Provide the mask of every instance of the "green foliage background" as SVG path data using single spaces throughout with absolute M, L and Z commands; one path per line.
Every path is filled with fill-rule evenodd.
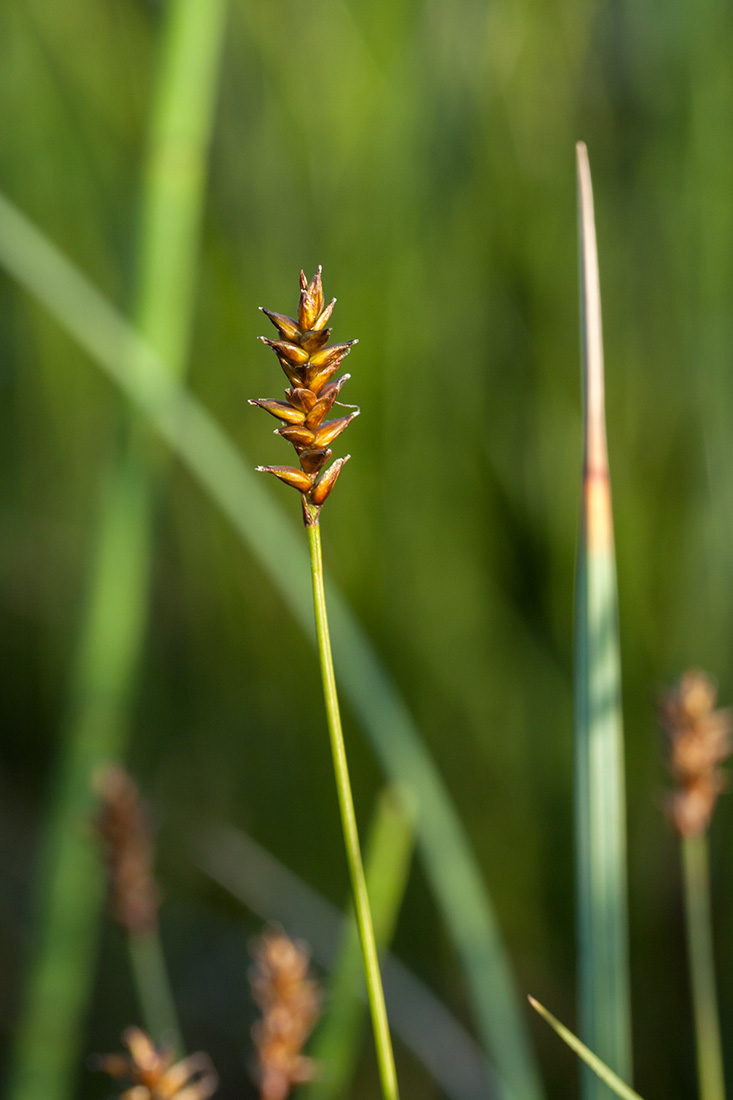
M 323 516 L 326 561 L 395 677 L 460 810 L 494 896 L 520 983 L 570 1023 L 574 1020 L 571 788 L 572 587 L 580 472 L 574 141 L 587 140 L 594 174 L 605 326 L 609 444 L 614 490 L 625 689 L 637 1088 L 644 1095 L 689 1096 L 694 1084 L 676 846 L 660 812 L 664 782 L 652 706 L 655 691 L 690 663 L 715 672 L 725 701 L 733 698 L 730 458 L 733 248 L 733 73 L 728 56 L 733 17 L 724 4 L 580 3 L 576 0 L 231 0 L 199 271 L 190 384 L 254 464 L 286 461 L 286 449 L 246 398 L 278 395 L 284 383 L 255 336 L 266 331 L 257 305 L 289 313 L 296 307 L 298 270 L 323 264 L 326 294 L 336 294 L 335 338 L 359 337 L 344 398 L 363 408 L 347 439 L 352 460 Z M 132 768 L 157 807 L 164 892 L 163 928 L 190 1045 L 207 1045 L 222 1069 L 224 1097 L 241 1093 L 248 1018 L 246 940 L 259 926 L 209 887 L 192 865 L 189 840 L 202 822 L 224 819 L 242 826 L 331 899 L 341 904 L 346 884 L 315 657 L 257 566 L 189 477 L 174 465 L 158 495 L 152 612 L 137 694 Z M 105 465 L 120 438 L 128 407 L 53 320 L 3 275 L 0 279 L 0 593 L 3 687 L 0 696 L 0 1024 L 7 1047 L 18 1005 L 31 873 L 65 703 Z M 0 188 L 129 313 L 144 141 L 161 8 L 144 0 L 7 0 L 0 12 Z M 461 1017 L 468 1018 L 463 981 L 419 867 L 414 867 L 395 948 Z M 122 943 L 106 930 L 87 1049 L 113 1049 L 135 1010 Z M 725 857 L 733 816 L 724 801 L 712 832 L 723 1029 L 733 1013 L 733 895 Z M 383 778 L 354 721 L 345 713 L 358 811 L 365 822 Z M 577 1072 L 573 1060 L 533 1021 L 551 1096 L 573 1094 Z M 406 1095 L 434 1095 L 419 1069 L 399 1051 Z M 364 1056 L 358 1094 L 376 1095 L 372 1056 Z M 274 482 L 269 488 L 298 514 L 296 495 Z M 83 1095 L 104 1095 L 105 1083 L 84 1075 Z

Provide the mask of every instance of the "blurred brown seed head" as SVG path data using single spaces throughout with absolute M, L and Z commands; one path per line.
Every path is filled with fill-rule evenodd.
M 708 828 L 718 795 L 726 787 L 726 778 L 720 766 L 733 752 L 731 710 L 714 710 L 718 692 L 713 682 L 701 671 L 693 670 L 685 673 L 678 685 L 661 699 L 659 706 L 660 721 L 665 733 L 669 768 L 678 788 L 668 797 L 667 808 L 671 821 L 681 836 L 699 836 Z
M 336 301 L 325 306 L 320 268 L 309 283 L 302 270 L 300 276 L 300 296 L 297 319 L 262 309 L 278 331 L 279 340 L 259 338 L 273 349 L 290 384 L 285 392 L 286 402 L 269 399 L 250 400 L 250 404 L 263 408 L 281 421 L 283 426 L 275 431 L 294 446 L 301 468 L 286 466 L 261 466 L 256 469 L 272 474 L 301 493 L 306 525 L 314 524 L 349 455 L 341 458 L 325 469 L 332 456 L 330 445 L 360 411 L 355 408 L 348 415 L 329 421 L 325 419 L 349 374 L 331 380 L 356 341 L 327 345 L 331 330 L 326 327 Z
M 95 821 L 102 842 L 108 880 L 108 904 L 110 915 L 132 935 L 143 935 L 156 929 L 159 897 L 153 874 L 154 853 L 146 807 L 142 803 L 137 785 L 121 766 L 112 766 L 101 771 L 95 778 L 95 787 L 101 802 Z
M 123 1035 L 123 1040 L 130 1053 L 126 1055 L 121 1054 L 101 1056 L 94 1060 L 95 1067 L 114 1077 L 128 1081 L 130 1085 L 121 1095 L 121 1100 L 206 1100 L 214 1094 L 218 1084 L 218 1077 L 207 1054 L 200 1052 L 176 1062 L 172 1051 L 156 1048 L 146 1033 L 137 1028 L 128 1028 Z
M 309 956 L 303 945 L 293 942 L 283 931 L 273 930 L 266 931 L 253 947 L 254 964 L 250 976 L 253 996 L 260 1009 L 261 1018 L 253 1029 L 253 1038 L 257 1054 L 257 1079 L 262 1100 L 285 1100 L 294 1087 L 314 1077 L 314 1063 L 301 1052 L 319 1016 L 321 999 L 317 984 L 309 978 Z

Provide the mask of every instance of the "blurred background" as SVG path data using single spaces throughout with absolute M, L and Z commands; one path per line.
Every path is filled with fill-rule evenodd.
M 323 265 L 326 298 L 336 295 L 334 339 L 358 338 L 343 399 L 362 408 L 343 446 L 353 457 L 322 517 L 326 564 L 405 699 L 454 802 L 495 904 L 521 994 L 531 991 L 572 1027 L 575 1023 L 571 730 L 573 580 L 581 461 L 574 142 L 587 141 L 594 179 L 604 313 L 608 427 L 618 558 L 627 758 L 631 929 L 636 1085 L 643 1096 L 684 1097 L 695 1089 L 677 848 L 661 808 L 666 783 L 653 700 L 689 664 L 715 674 L 723 702 L 733 701 L 731 528 L 733 476 L 730 454 L 733 256 L 733 82 L 730 5 L 559 0 L 229 0 L 212 86 L 213 122 L 181 364 L 192 390 L 230 436 L 248 464 L 290 462 L 288 449 L 248 397 L 280 397 L 285 379 L 256 336 L 271 333 L 257 306 L 294 313 L 300 273 Z M 212 822 L 235 824 L 340 909 L 346 903 L 346 877 L 315 653 L 271 580 L 198 484 L 130 414 L 130 405 L 59 323 L 5 271 L 0 276 L 0 583 L 3 684 L 0 701 L 0 1029 L 7 1058 L 20 1009 L 38 855 L 74 705 L 74 680 L 110 478 L 132 443 L 155 471 L 150 491 L 141 645 L 125 688 L 125 760 L 154 808 L 163 939 L 189 1049 L 208 1048 L 221 1073 L 223 1098 L 248 1094 L 250 1003 L 247 944 L 264 923 L 200 871 L 194 841 Z M 165 7 L 151 0 L 5 0 L 0 13 L 0 189 L 127 316 L 139 311 L 145 169 Z M 419 859 L 414 860 L 394 940 L 394 950 L 472 1031 L 466 982 Z M 113 1050 L 137 1013 L 123 937 L 103 924 L 83 1039 L 84 1052 Z M 711 832 L 723 1035 L 733 1022 L 733 885 L 726 859 L 733 809 L 723 798 Z M 358 814 L 365 830 L 386 777 L 349 705 L 343 707 Z M 576 1094 L 576 1062 L 540 1021 L 528 1020 L 550 1098 Z M 404 1095 L 439 1096 L 438 1088 L 397 1041 Z M 297 496 L 274 480 L 263 486 L 302 537 Z M 378 1096 L 373 1054 L 366 1042 L 352 1095 Z M 109 1082 L 85 1071 L 79 1060 L 77 1096 L 107 1096 Z

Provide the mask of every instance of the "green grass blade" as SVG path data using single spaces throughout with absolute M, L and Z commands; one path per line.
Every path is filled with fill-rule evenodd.
M 296 530 L 236 448 L 192 394 L 174 380 L 152 348 L 67 259 L 6 200 L 0 197 L 0 263 L 45 306 L 141 411 L 227 517 L 269 577 L 309 639 L 314 640 L 306 551 Z M 481 1037 L 495 1064 L 507 1095 L 519 1100 L 537 1100 L 542 1090 L 516 987 L 489 894 L 449 794 L 425 748 L 416 725 L 364 633 L 332 583 L 328 582 L 330 623 L 336 643 L 336 666 L 341 689 L 368 733 L 390 779 L 408 786 L 417 800 L 416 836 L 427 874 L 464 971 Z M 139 369 L 127 369 L 132 358 Z
M 358 1057 L 366 1018 L 362 996 L 363 978 L 358 930 L 352 912 L 348 922 L 327 994 L 325 1016 L 310 1051 L 320 1066 L 318 1076 L 306 1089 L 308 1100 L 328 1100 L 347 1095 Z M 390 944 L 405 891 L 414 844 L 414 832 L 406 801 L 393 788 L 387 788 L 379 797 L 365 850 L 365 873 L 377 947 L 380 954 Z
M 342 913 L 246 834 L 230 826 L 211 827 L 197 845 L 198 862 L 204 872 L 261 919 L 281 923 L 293 937 L 305 939 L 312 950 L 315 961 L 330 971 L 338 962 L 337 946 L 341 939 L 345 921 Z M 389 951 L 383 951 L 381 962 L 392 1025 L 396 1034 L 429 1073 L 448 1100 L 493 1100 L 502 1094 L 498 1082 L 478 1046 L 462 1025 L 428 988 Z M 359 991 L 363 999 L 366 994 L 362 984 Z
M 624 1078 L 631 1078 L 631 1040 L 628 953 L 624 777 L 616 576 L 605 424 L 600 292 L 591 184 L 585 145 L 578 145 L 578 161 L 582 340 L 584 396 L 584 448 L 583 497 L 576 581 L 575 638 L 575 808 L 580 1027 L 584 1039 Z M 584 1100 L 606 1096 L 605 1088 L 587 1071 L 583 1075 Z
M 532 1006 L 546 1021 L 566 1044 L 579 1056 L 596 1076 L 600 1080 L 624 1100 L 642 1100 L 638 1093 L 629 1086 L 571 1032 L 534 998 L 530 996 L 529 1001 Z
M 100 869 L 89 830 L 82 825 L 91 812 L 91 777 L 98 763 L 124 755 L 129 733 L 129 712 L 146 628 L 151 544 L 152 488 L 146 461 L 133 435 L 110 470 L 104 490 L 67 721 L 40 865 L 35 933 L 9 1094 L 14 1100 L 59 1100 L 70 1093 L 79 1053 L 83 1015 L 91 990 L 97 924 L 101 902 Z M 167 10 L 146 165 L 138 257 L 136 317 L 140 328 L 176 375 L 183 373 L 190 335 L 194 278 L 203 189 L 224 16 L 225 0 L 172 0 Z M 128 371 L 139 373 L 135 344 L 125 344 Z M 63 278 L 57 267 L 53 278 Z

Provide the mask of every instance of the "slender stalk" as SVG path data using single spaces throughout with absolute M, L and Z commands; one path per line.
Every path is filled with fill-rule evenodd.
M 387 1100 L 398 1100 L 398 1086 L 373 926 L 360 848 L 337 695 L 326 607 L 320 531 L 317 519 L 308 528 L 317 637 L 328 725 L 345 846 L 360 937 L 383 1097 Z
M 327 995 L 328 1009 L 310 1050 L 320 1071 L 305 1091 L 305 1100 L 337 1100 L 349 1093 L 349 1086 L 360 1052 L 367 1006 L 364 1002 L 360 938 L 352 907 L 349 913 Z M 381 956 L 390 945 L 406 888 L 414 847 L 413 815 L 399 789 L 388 786 L 379 797 L 365 846 L 367 891 L 370 901 L 376 942 Z
M 172 1044 L 177 1057 L 184 1056 L 184 1046 L 170 985 L 159 932 L 155 930 L 141 935 L 128 935 L 129 955 L 142 1016 L 147 1032 L 156 1044 L 165 1043 Z
M 696 1051 L 700 1100 L 725 1100 L 725 1089 L 719 1016 L 718 1011 L 712 937 L 708 840 L 706 833 L 698 836 L 683 836 L 681 840 L 686 927 L 696 1039 Z

